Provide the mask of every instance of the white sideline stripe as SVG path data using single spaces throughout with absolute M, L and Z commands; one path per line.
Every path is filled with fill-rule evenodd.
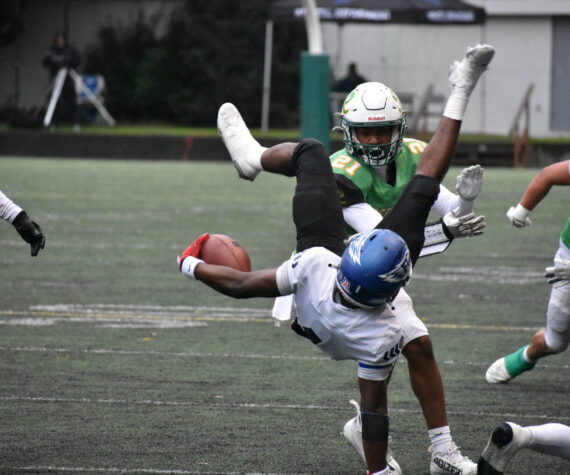
M 183 312 L 189 311 L 194 312 L 198 311 L 213 312 L 248 313 L 246 314 L 255 313 L 268 314 L 271 310 L 256 308 L 234 307 L 189 306 L 167 306 L 145 305 L 121 304 L 58 304 L 54 305 L 34 305 L 29 308 L 33 310 L 77 311 L 82 310 L 88 312 L 92 309 L 124 309 L 141 311 L 146 310 L 153 310 Z
M 11 470 L 22 471 L 41 471 L 70 472 L 91 472 L 114 473 L 139 473 L 185 475 L 272 475 L 303 475 L 301 474 L 289 474 L 257 472 L 231 472 L 209 471 L 181 470 L 151 469 L 140 469 L 111 467 L 107 468 L 89 467 L 69 467 L 47 466 L 26 466 L 24 467 L 6 467 Z
M 286 409 L 305 410 L 350 411 L 350 408 L 346 406 L 341 407 L 317 405 L 278 404 L 268 403 L 216 403 L 184 401 L 131 400 L 127 399 L 106 399 L 72 398 L 38 397 L 4 396 L 0 396 L 0 401 L 13 402 L 65 403 L 90 404 L 124 405 L 170 406 L 181 407 L 202 407 L 225 408 Z M 448 411 L 448 414 L 475 417 L 489 417 L 512 418 L 518 419 L 522 418 L 552 420 L 570 420 L 570 416 L 551 415 L 541 414 L 498 413 L 482 411 Z M 408 414 L 419 414 L 421 409 L 400 409 L 391 407 L 390 412 Z
M 494 331 L 538 331 L 541 327 L 513 326 L 482 325 L 465 324 L 443 323 L 430 323 L 424 322 L 428 328 L 456 329 L 463 329 L 481 330 Z
M 323 356 L 306 356 L 284 355 L 239 354 L 233 353 L 172 352 L 125 350 L 101 349 L 81 349 L 59 348 L 37 347 L 7 347 L 1 346 L 0 351 L 42 352 L 67 353 L 80 353 L 99 354 L 122 355 L 139 355 L 170 356 L 193 357 L 210 357 L 233 358 L 267 359 L 302 360 L 330 360 L 330 358 Z
M 5 351 L 66 353 L 78 353 L 112 355 L 143 356 L 147 355 L 156 356 L 202 357 L 258 359 L 283 360 L 311 360 L 330 361 L 330 357 L 322 356 L 275 355 L 251 354 L 229 353 L 193 352 L 167 352 L 152 350 L 145 351 L 135 350 L 93 349 L 54 348 L 44 347 L 12 347 L 0 346 L 0 351 Z M 459 362 L 452 360 L 445 360 L 438 363 L 453 366 L 474 366 L 485 367 L 489 366 L 492 362 Z M 548 368 L 556 370 L 561 370 L 570 369 L 570 365 L 539 364 L 536 368 Z M 397 363 L 406 364 L 405 358 L 400 358 Z
M 255 322 L 260 323 L 277 322 L 271 316 L 271 310 L 254 308 L 170 306 L 151 306 L 95 304 L 93 305 L 41 305 L 31 306 L 29 310 L 0 310 L 0 315 L 11 317 L 17 316 L 26 317 L 79 319 L 90 321 L 94 319 L 111 319 L 118 320 L 137 319 L 160 320 L 165 319 L 189 321 L 235 322 Z M 432 323 L 424 322 L 428 328 L 499 331 L 536 331 L 542 327 L 461 324 L 449 323 Z M 0 320 L 0 324 L 11 323 Z
M 412 277 L 415 279 L 445 282 L 491 283 L 502 285 L 505 284 L 529 284 L 543 282 L 545 281 L 543 271 L 539 272 L 533 269 L 529 269 L 506 266 L 465 266 L 463 267 L 439 267 L 436 272 L 428 274 L 417 273 Z
M 163 313 L 146 314 L 136 313 L 103 311 L 97 312 L 82 312 L 78 313 L 68 312 L 40 311 L 24 311 L 0 310 L 0 315 L 9 316 L 14 316 L 35 317 L 47 319 L 52 318 L 81 319 L 87 322 L 96 319 L 133 319 L 162 320 L 166 318 L 173 320 L 201 321 L 220 322 L 245 322 L 268 323 L 272 321 L 272 317 L 268 313 L 255 315 L 242 315 L 231 312 L 226 313 L 220 312 L 213 314 L 207 314 L 198 312 L 194 315 L 171 314 Z

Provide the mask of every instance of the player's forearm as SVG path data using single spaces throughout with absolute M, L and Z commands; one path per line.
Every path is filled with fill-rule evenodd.
M 382 215 L 370 205 L 366 203 L 359 203 L 346 207 L 342 208 L 344 221 L 357 232 L 363 232 L 370 231 L 382 221 Z
M 556 185 L 570 185 L 570 178 L 569 161 L 554 164 L 544 168 L 539 172 L 531 182 L 523 194 L 520 204 L 529 211 L 535 208 L 549 192 L 552 187 Z
M 461 121 L 452 119 L 444 116 L 441 120 L 437 130 L 424 151 L 416 170 L 417 174 L 435 178 L 440 183 L 449 167 L 461 125 Z
M 257 297 L 276 297 L 280 295 L 277 286 L 275 278 L 275 270 L 271 275 L 271 271 L 242 272 L 225 266 L 212 265 L 205 263 L 199 263 L 194 270 L 194 274 L 196 278 L 215 290 L 225 295 L 238 299 Z M 273 273 L 273 279 L 270 277 Z
M 529 211 L 533 210 L 542 200 L 548 193 L 553 185 L 541 179 L 537 180 L 535 179 L 529 186 L 525 191 L 519 203 L 526 209 Z

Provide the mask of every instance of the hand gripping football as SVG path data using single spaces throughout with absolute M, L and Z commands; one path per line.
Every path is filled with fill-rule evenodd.
M 247 252 L 235 239 L 223 234 L 211 234 L 208 240 L 202 246 L 200 250 L 199 258 L 209 264 L 222 265 L 233 268 L 238 270 L 247 272 L 251 271 L 251 263 L 250 258 Z

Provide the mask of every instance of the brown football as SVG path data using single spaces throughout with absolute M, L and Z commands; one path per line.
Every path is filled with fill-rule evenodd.
M 234 268 L 238 270 L 247 272 L 251 271 L 251 263 L 250 258 L 246 250 L 234 239 L 229 236 L 222 234 L 211 234 L 208 240 L 202 246 L 200 252 L 200 258 L 209 264 L 222 265 Z

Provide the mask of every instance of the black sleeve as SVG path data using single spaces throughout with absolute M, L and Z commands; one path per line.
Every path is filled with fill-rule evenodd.
M 363 193 L 356 185 L 343 175 L 335 174 L 335 179 L 336 181 L 339 199 L 342 207 L 348 207 L 355 204 L 360 203 L 364 203 L 365 199 Z
M 439 183 L 431 177 L 419 175 L 415 175 L 404 190 L 398 201 L 391 211 L 377 226 L 377 228 L 389 229 L 400 235 L 406 243 L 410 251 L 412 263 L 415 264 L 424 243 L 424 231 L 431 208 L 439 193 Z

